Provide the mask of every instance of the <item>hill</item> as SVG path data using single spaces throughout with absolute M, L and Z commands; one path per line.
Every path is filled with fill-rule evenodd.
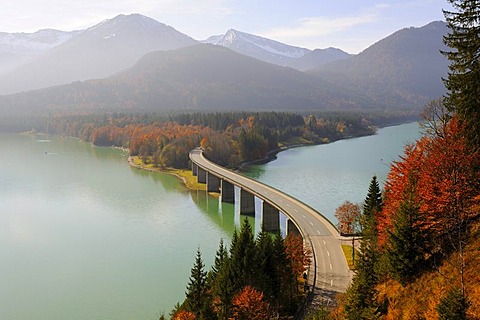
M 33 60 L 16 68 L 7 74 L 0 77 L 0 94 L 8 94 L 73 82 L 106 77 L 111 75 L 131 66 L 146 53 L 157 50 L 171 50 L 195 44 L 195 40 L 179 32 L 173 28 L 150 18 L 137 14 L 130 15 L 120 15 L 112 19 L 104 21 L 74 36 L 69 40 L 45 52 Z
M 155 111 L 162 110 L 264 110 L 283 109 L 294 110 L 355 109 L 372 107 L 371 101 L 364 97 L 347 92 L 342 89 L 311 76 L 295 70 L 266 63 L 234 52 L 228 49 L 213 45 L 202 44 L 171 51 L 158 51 L 147 54 L 131 68 L 106 79 L 77 82 L 67 85 L 2 97 L 0 101 L 0 106 L 9 107 L 14 112 L 21 110 L 88 110 L 92 111 L 111 110 Z
M 379 41 L 357 55 L 322 66 L 308 72 L 323 80 L 338 85 L 342 84 L 351 89 L 364 92 L 376 101 L 381 101 L 387 105 L 393 105 L 410 107 L 423 105 L 432 99 L 440 97 L 446 92 L 441 79 L 447 75 L 448 65 L 447 59 L 439 51 L 447 48 L 443 45 L 443 35 L 447 33 L 446 22 L 436 21 L 420 28 L 408 28 L 398 31 L 384 39 Z

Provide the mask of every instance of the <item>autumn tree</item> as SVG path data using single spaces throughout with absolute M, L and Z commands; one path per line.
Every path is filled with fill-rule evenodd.
M 338 220 L 338 227 L 341 233 L 348 234 L 352 234 L 357 233 L 360 229 L 361 208 L 358 204 L 354 204 L 346 200 L 342 205 L 337 208 L 335 212 L 335 216 Z
M 183 310 L 179 310 L 179 311 L 172 315 L 172 320 L 195 320 L 197 319 L 194 313 L 189 311 Z
M 232 319 L 239 320 L 262 320 L 269 319 L 271 313 L 270 308 L 268 302 L 264 301 L 263 293 L 258 291 L 250 286 L 245 286 L 233 299 L 232 305 L 233 311 L 233 315 Z
M 458 115 L 460 121 L 465 124 L 466 133 L 472 148 L 478 149 L 480 145 L 480 62 L 480 0 L 447 0 L 456 11 L 443 11 L 450 31 L 444 38 L 444 43 L 453 50 L 444 53 L 450 61 L 448 78 L 444 80 L 445 85 L 448 92 L 445 101 L 447 108 Z

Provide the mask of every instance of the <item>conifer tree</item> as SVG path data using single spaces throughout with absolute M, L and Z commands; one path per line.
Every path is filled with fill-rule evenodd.
M 479 148 L 480 144 L 480 42 L 480 0 L 447 0 L 456 11 L 443 11 L 450 31 L 444 38 L 444 43 L 453 50 L 444 53 L 450 61 L 448 78 L 444 80 L 448 93 L 445 102 L 447 109 L 454 112 L 459 116 L 460 120 L 466 124 L 467 135 L 472 147 Z
M 377 294 L 375 287 L 378 281 L 378 274 L 379 254 L 376 217 L 381 210 L 383 205 L 381 193 L 376 176 L 373 176 L 370 183 L 368 192 L 363 209 L 363 215 L 361 220 L 362 238 L 360 245 L 360 252 L 357 267 L 357 271 L 349 288 L 347 289 L 345 311 L 348 319 L 374 319 L 378 318 L 379 314 L 378 310 L 379 306 L 376 300 Z
M 204 265 L 201 256 L 200 248 L 197 251 L 194 265 L 191 270 L 191 274 L 187 288 L 185 303 L 187 310 L 195 314 L 196 319 L 201 319 L 204 312 L 206 293 L 206 277 L 207 273 L 204 270 Z
M 243 223 L 239 234 L 234 243 L 232 239 L 232 245 L 230 249 L 231 253 L 231 270 L 234 277 L 234 286 L 236 291 L 240 290 L 247 285 L 252 285 L 255 272 L 255 268 L 256 264 L 254 260 L 255 256 L 255 243 L 252 229 L 247 219 L 245 219 Z
M 255 259 L 257 266 L 257 272 L 255 276 L 255 280 L 256 288 L 265 294 L 265 298 L 270 301 L 274 300 L 274 298 L 278 293 L 275 287 L 275 278 L 277 273 L 275 269 L 274 260 L 274 251 L 272 237 L 262 227 L 262 231 L 258 235 L 256 241 L 256 254 Z
M 437 309 L 440 320 L 467 320 L 467 310 L 469 306 L 469 303 L 466 299 L 460 288 L 454 287 L 448 291 L 447 295 L 441 299 Z
M 427 239 L 421 228 L 421 216 L 419 210 L 419 205 L 414 201 L 414 196 L 411 191 L 406 197 L 406 199 L 401 203 L 397 213 L 394 218 L 392 231 L 388 231 L 388 237 L 386 253 L 389 265 L 389 273 L 392 278 L 397 280 L 403 285 L 405 285 L 416 277 L 425 266 L 425 254 L 427 250 Z

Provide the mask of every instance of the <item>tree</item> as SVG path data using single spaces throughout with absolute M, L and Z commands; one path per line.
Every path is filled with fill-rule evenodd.
M 447 78 L 444 82 L 448 92 L 445 102 L 447 109 L 457 114 L 461 122 L 466 124 L 467 136 L 470 142 L 471 147 L 475 148 L 479 148 L 480 144 L 480 38 L 480 0 L 447 0 L 456 11 L 444 11 L 444 13 L 450 33 L 444 37 L 444 43 L 452 49 L 453 51 L 443 52 L 451 62 L 449 67 L 450 71 Z
M 420 207 L 414 198 L 416 196 L 411 191 L 402 202 L 397 213 L 394 218 L 393 226 L 393 230 L 388 232 L 388 238 L 386 250 L 389 266 L 389 273 L 392 278 L 397 280 L 403 285 L 405 285 L 419 275 L 422 270 L 425 266 L 427 246 L 427 239 L 422 231 Z
M 448 291 L 447 295 L 441 298 L 439 305 L 437 307 L 438 314 L 440 320 L 467 320 L 467 311 L 470 303 L 466 300 L 461 288 L 455 287 Z
M 360 244 L 360 255 L 357 267 L 357 271 L 350 286 L 347 290 L 346 295 L 345 313 L 348 319 L 376 319 L 379 315 L 379 305 L 376 300 L 377 296 L 377 291 L 375 287 L 378 281 L 378 274 L 379 253 L 377 229 L 377 217 L 382 208 L 383 203 L 379 186 L 376 176 L 373 176 L 370 183 L 367 196 L 364 203 L 363 215 L 361 220 L 362 232 L 363 237 Z
M 268 319 L 270 315 L 270 307 L 268 303 L 263 300 L 263 293 L 257 290 L 250 286 L 245 286 L 243 290 L 236 295 L 233 299 L 232 308 L 233 306 L 233 319 L 238 320 L 261 320 Z
M 204 270 L 204 265 L 201 256 L 200 248 L 197 251 L 194 265 L 191 270 L 191 274 L 187 288 L 185 303 L 187 310 L 191 312 L 195 315 L 196 319 L 200 319 L 204 312 L 205 303 L 206 299 L 206 276 L 207 274 Z
M 179 310 L 179 311 L 172 315 L 172 320 L 195 320 L 197 319 L 194 313 L 189 311 L 183 310 Z
M 341 233 L 348 234 L 353 234 L 359 231 L 360 225 L 361 208 L 358 204 L 354 204 L 346 200 L 342 205 L 337 208 L 335 212 L 335 216 L 338 220 L 338 227 Z

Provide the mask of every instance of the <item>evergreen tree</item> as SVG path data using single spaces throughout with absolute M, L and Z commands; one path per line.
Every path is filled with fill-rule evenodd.
M 447 0 L 457 12 L 444 11 L 444 13 L 450 33 L 444 37 L 444 43 L 454 50 L 444 53 L 450 61 L 448 78 L 444 80 L 445 85 L 448 91 L 445 103 L 448 110 L 457 113 L 461 121 L 466 124 L 467 135 L 473 148 L 479 148 L 480 144 L 480 44 L 480 0 Z
M 415 202 L 413 194 L 411 192 L 401 204 L 393 222 L 393 230 L 388 232 L 388 239 L 386 252 L 389 265 L 389 273 L 392 278 L 398 280 L 403 286 L 414 279 L 425 266 L 425 255 L 427 248 L 427 242 L 424 233 L 421 229 L 421 216 L 419 212 L 419 205 Z
M 228 258 L 228 252 L 225 246 L 222 238 L 220 241 L 219 247 L 216 253 L 214 263 L 208 277 L 215 278 L 225 262 Z
M 469 302 L 466 299 L 460 288 L 454 287 L 448 291 L 447 295 L 441 299 L 437 309 L 439 316 L 439 320 L 466 320 L 467 316 L 466 314 L 469 306 Z
M 255 257 L 255 243 L 252 229 L 247 219 L 244 219 L 240 232 L 235 242 L 232 239 L 232 245 L 230 249 L 231 253 L 231 266 L 235 285 L 234 286 L 236 291 L 240 290 L 247 285 L 253 285 L 253 279 L 255 272 L 256 263 L 254 259 Z
M 274 261 L 274 251 L 272 237 L 262 227 L 262 231 L 258 235 L 256 241 L 256 253 L 255 260 L 257 264 L 257 272 L 255 276 L 255 287 L 260 291 L 264 293 L 266 299 L 270 302 L 274 301 L 278 293 L 275 283 L 276 273 Z
M 363 215 L 361 220 L 362 238 L 360 245 L 360 250 L 359 259 L 357 265 L 357 271 L 348 290 L 347 288 L 345 311 L 348 319 L 376 319 L 379 315 L 379 306 L 376 300 L 377 294 L 375 287 L 378 281 L 378 268 L 380 257 L 378 245 L 376 214 L 381 211 L 383 205 L 381 193 L 376 176 L 373 176 L 370 183 L 368 192 L 363 209 Z
M 363 210 L 363 214 L 366 219 L 372 219 L 376 213 L 380 212 L 383 206 L 382 196 L 378 181 L 376 176 L 374 175 L 371 180 L 370 183 L 367 196 L 364 202 Z
M 207 274 L 204 270 L 204 265 L 202 260 L 201 255 L 200 249 L 197 249 L 196 257 L 194 265 L 191 270 L 191 274 L 187 288 L 185 303 L 187 310 L 192 312 L 196 315 L 196 319 L 203 319 L 204 310 L 206 303 L 206 276 Z

